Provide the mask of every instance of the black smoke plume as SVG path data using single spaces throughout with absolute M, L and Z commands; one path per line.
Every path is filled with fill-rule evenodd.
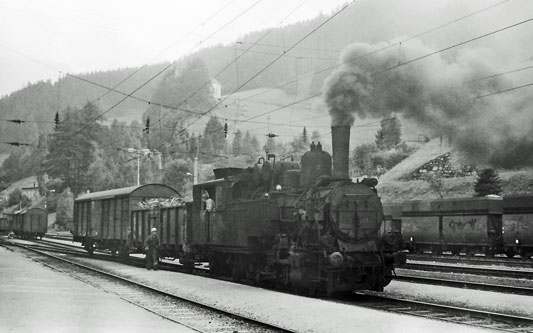
M 384 118 L 396 115 L 413 120 L 421 126 L 432 129 L 437 135 L 451 136 L 454 147 L 465 154 L 470 162 L 506 168 L 533 165 L 533 103 L 527 92 L 480 97 L 512 86 L 511 82 L 506 81 L 500 76 L 489 77 L 495 73 L 481 50 L 466 49 L 448 53 L 444 52 L 424 57 L 436 51 L 413 39 L 408 46 L 401 45 L 389 49 L 385 43 L 372 45 L 360 43 L 353 44 L 346 48 L 341 56 L 341 65 L 325 82 L 323 92 L 332 120 L 332 126 L 352 125 L 356 118 Z M 418 61 L 409 62 L 421 57 Z

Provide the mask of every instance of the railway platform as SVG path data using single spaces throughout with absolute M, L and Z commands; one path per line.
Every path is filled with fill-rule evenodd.
M 127 302 L 114 295 L 107 293 L 40 264 L 20 254 L 14 253 L 0 246 L 0 283 L 2 290 L 0 294 L 0 331 L 5 332 L 112 332 L 194 332 L 188 328 L 162 318 Z
M 132 280 L 149 285 L 174 295 L 241 316 L 251 318 L 296 332 L 322 333 L 347 332 L 400 333 L 408 332 L 413 333 L 425 332 L 442 333 L 458 332 L 462 333 L 485 332 L 497 332 L 491 329 L 478 328 L 437 320 L 421 318 L 365 308 L 354 305 L 348 306 L 344 303 L 284 293 L 206 277 L 160 270 L 156 271 L 108 262 L 100 261 L 97 267 L 121 276 L 126 276 Z

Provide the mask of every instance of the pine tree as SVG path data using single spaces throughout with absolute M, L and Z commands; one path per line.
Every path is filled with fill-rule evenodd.
M 232 144 L 232 153 L 236 156 L 240 155 L 241 154 L 242 140 L 242 132 L 239 130 L 238 129 L 235 133 Z
M 250 154 L 259 154 L 260 152 L 260 144 L 256 136 L 254 135 L 253 135 L 250 142 L 251 150 L 249 153 Z
M 74 196 L 68 187 L 57 197 L 56 221 L 64 228 L 68 222 L 73 220 L 73 216 Z
M 97 116 L 99 113 L 97 108 L 94 104 L 88 103 L 80 110 L 68 110 L 65 115 L 65 122 L 53 133 L 51 138 L 48 142 L 48 153 L 44 162 L 44 166 L 48 175 L 52 177 L 61 179 L 66 187 L 72 188 L 73 193 L 77 194 L 86 189 L 89 183 L 88 174 L 89 168 L 94 158 L 94 152 L 99 143 L 105 136 L 104 128 L 94 120 L 103 120 Z
M 211 117 L 209 121 L 207 122 L 202 139 L 200 141 L 200 152 L 205 154 L 207 160 L 211 159 L 213 155 L 218 155 L 223 153 L 224 148 L 225 144 L 224 133 L 224 128 L 223 124 L 214 117 Z
M 197 137 L 193 132 L 187 142 L 187 149 L 188 157 L 193 160 L 197 157 L 198 153 L 198 147 L 201 137 Z
M 163 175 L 162 182 L 174 188 L 183 195 L 190 195 L 191 190 L 192 180 L 187 174 L 191 172 L 193 166 L 185 160 L 179 159 L 171 161 L 165 169 Z
M 478 179 L 475 184 L 474 189 L 476 193 L 476 196 L 481 197 L 487 195 L 500 195 L 502 192 L 502 188 L 501 181 L 498 175 L 494 170 L 489 168 L 484 170 L 479 174 Z

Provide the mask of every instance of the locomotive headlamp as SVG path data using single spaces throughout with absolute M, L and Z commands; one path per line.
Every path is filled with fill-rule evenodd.
M 516 243 L 517 245 L 521 243 L 520 242 L 517 238 L 515 241 L 515 245 Z
M 410 242 L 413 242 L 413 237 L 410 237 Z

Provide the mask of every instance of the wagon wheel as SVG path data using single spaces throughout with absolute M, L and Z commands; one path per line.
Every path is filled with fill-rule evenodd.
M 84 241 L 83 239 L 83 244 L 82 244 L 84 248 L 88 253 L 90 255 L 92 255 L 94 251 L 95 245 L 94 247 L 95 243 L 92 239 L 85 239 Z
M 386 269 L 386 270 L 383 276 L 383 285 L 384 287 L 390 284 L 393 278 L 393 274 L 391 269 Z
M 258 286 L 260 286 L 262 282 L 261 270 L 260 272 L 260 270 L 256 270 L 254 275 L 254 284 Z
M 119 250 L 118 251 L 119 256 L 123 259 L 127 259 L 129 256 L 129 250 L 127 246 L 121 246 Z
M 495 253 L 494 249 L 490 247 L 485 250 L 485 256 L 488 257 L 494 257 Z
M 317 282 L 312 282 L 308 289 L 308 295 L 312 297 L 317 296 L 319 292 L 319 283 Z
M 513 258 L 516 254 L 514 250 L 515 249 L 510 248 L 512 249 L 507 249 L 506 248 L 505 253 L 508 258 Z
M 520 257 L 527 259 L 531 258 L 531 254 L 525 249 L 521 249 L 519 252 Z
M 376 291 L 381 292 L 384 290 L 385 282 L 385 277 L 386 273 L 385 272 L 377 271 L 377 274 L 374 275 L 374 281 L 372 282 L 373 286 L 372 285 L 372 290 Z
M 241 278 L 241 275 L 240 268 L 238 264 L 239 263 L 233 263 L 231 267 L 231 276 L 233 281 L 236 282 L 240 282 Z
M 210 253 L 208 258 L 209 264 L 209 270 L 210 274 L 215 275 L 219 275 L 221 272 L 222 264 L 222 260 L 217 253 Z
M 287 286 L 290 284 L 290 266 L 286 265 L 282 267 L 281 273 L 279 279 L 282 286 L 286 287 Z
M 183 265 L 186 272 L 188 273 L 192 273 L 194 271 L 195 267 L 195 261 L 188 258 L 186 259 L 184 259 Z

